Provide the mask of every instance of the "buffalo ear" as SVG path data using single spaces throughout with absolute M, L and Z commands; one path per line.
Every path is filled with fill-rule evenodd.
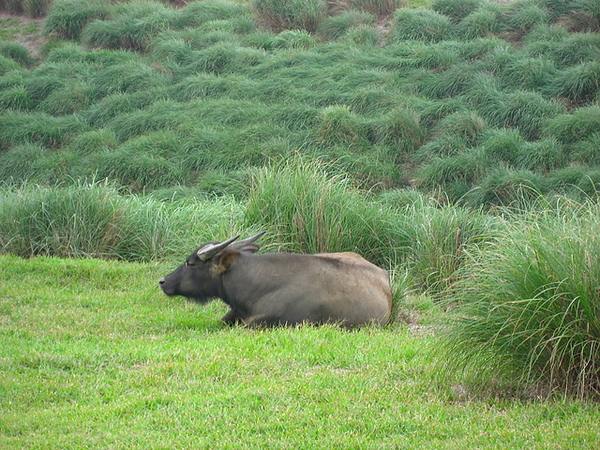
M 248 244 L 243 247 L 239 249 L 236 250 L 241 251 L 252 253 L 255 253 L 259 251 L 261 247 L 255 244 Z
M 215 265 L 212 270 L 215 275 L 219 275 L 225 273 L 238 258 L 240 255 L 238 251 L 232 250 L 226 250 L 216 256 L 217 261 Z

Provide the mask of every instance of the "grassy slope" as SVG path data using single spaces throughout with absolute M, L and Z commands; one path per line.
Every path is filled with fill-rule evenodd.
M 202 307 L 162 296 L 154 284 L 167 267 L 86 260 L 77 261 L 45 258 L 24 260 L 9 256 L 0 256 L 0 402 L 0 448 L 151 448 L 374 448 L 598 448 L 600 444 L 600 410 L 596 404 L 573 402 L 462 401 L 452 379 L 436 385 L 427 351 L 435 342 L 431 335 L 416 335 L 403 326 L 347 332 L 333 327 L 255 331 L 222 327 L 217 320 L 225 309 L 217 303 Z

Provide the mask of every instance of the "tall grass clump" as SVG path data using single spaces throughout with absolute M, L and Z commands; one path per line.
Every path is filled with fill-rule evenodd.
M 120 233 L 115 222 L 120 213 L 118 203 L 118 195 L 116 191 L 97 185 L 86 187 L 71 187 L 58 190 L 47 188 L 32 188 L 19 189 L 3 188 L 0 202 L 0 248 L 3 253 L 12 253 L 26 257 L 38 255 L 53 255 L 69 257 L 98 256 L 107 256 Z
M 586 62 L 569 68 L 563 71 L 555 77 L 549 89 L 552 95 L 565 98 L 571 101 L 579 104 L 586 103 L 590 103 L 599 98 L 600 86 L 600 61 Z
M 89 23 L 97 19 L 107 19 L 110 13 L 110 2 L 107 0 L 58 0 L 53 2 L 44 22 L 44 31 L 47 35 L 52 33 L 63 39 L 78 39 L 84 27 Z
M 452 202 L 458 202 L 491 171 L 494 163 L 482 149 L 478 148 L 469 148 L 454 155 L 435 157 L 423 164 L 417 169 L 415 178 L 421 187 L 430 191 L 438 191 L 442 189 L 446 198 Z
M 515 385 L 537 395 L 558 392 L 581 397 L 598 397 L 600 393 L 600 327 L 598 286 L 600 282 L 600 239 L 597 230 L 600 225 L 598 205 L 594 203 L 576 204 L 560 201 L 557 207 L 516 218 L 508 232 L 490 246 L 475 254 L 465 276 L 458 283 L 453 300 L 459 306 L 445 336 L 443 360 L 447 370 L 468 370 L 485 389 L 502 375 Z
M 572 0 L 571 2 L 567 2 L 571 9 L 568 15 L 565 15 L 562 20 L 569 28 L 570 30 L 580 32 L 584 31 L 589 32 L 600 32 L 600 0 Z
M 554 60 L 559 68 L 565 68 L 586 62 L 596 62 L 600 57 L 600 33 L 591 33 L 573 33 L 566 36 L 558 42 L 552 42 L 550 50 L 547 55 Z
M 527 90 L 535 90 L 546 91 L 551 83 L 556 82 L 556 78 L 559 72 L 552 60 L 540 57 L 524 57 L 509 62 L 504 68 L 499 75 L 504 83 L 510 87 Z
M 388 17 L 396 11 L 396 10 L 407 6 L 407 2 L 403 0 L 344 0 L 339 2 L 340 5 L 347 5 L 347 10 L 356 10 L 370 13 L 380 18 Z
M 343 144 L 349 147 L 360 148 L 368 145 L 367 135 L 368 129 L 363 118 L 356 114 L 353 114 L 347 106 L 333 105 L 323 109 L 320 115 L 321 122 L 317 130 L 317 139 L 320 145 L 329 146 L 339 144 Z
M 376 138 L 378 142 L 392 147 L 397 153 L 412 153 L 424 143 L 427 136 L 427 131 L 420 122 L 419 116 L 417 112 L 407 108 L 398 108 L 391 111 L 377 121 L 376 127 Z
M 544 132 L 545 136 L 550 136 L 565 144 L 571 144 L 591 137 L 597 133 L 600 128 L 600 106 L 593 106 L 583 107 L 575 110 L 570 114 L 561 114 L 548 120 Z
M 223 0 L 208 0 L 206 1 L 194 1 L 187 4 L 182 8 L 174 21 L 174 27 L 180 29 L 199 26 L 207 22 L 221 20 L 227 20 L 250 16 L 250 10 L 247 5 Z
M 488 3 L 484 2 L 481 6 L 462 19 L 457 26 L 457 32 L 459 36 L 465 39 L 472 39 L 493 36 L 502 31 L 502 11 L 500 7 L 493 3 Z
M 531 140 L 539 138 L 546 125 L 547 120 L 564 113 L 565 109 L 564 105 L 556 101 L 547 99 L 535 92 L 529 91 L 519 90 L 505 94 L 501 94 L 495 97 L 493 102 L 480 103 L 477 108 L 487 120 L 493 125 L 498 127 L 515 128 L 520 130 L 526 138 Z
M 523 1 L 525 2 L 518 2 L 511 6 L 507 14 L 506 22 L 506 26 L 508 30 L 514 33 L 517 37 L 521 37 L 535 27 L 541 25 L 550 23 L 550 16 L 547 10 L 543 7 L 539 6 L 533 2 Z
M 93 173 L 88 174 L 112 180 L 125 187 L 132 192 L 137 192 L 155 189 L 189 182 L 189 173 L 177 162 L 165 156 L 149 152 L 137 151 L 137 145 L 130 145 L 126 144 L 115 150 L 107 150 L 89 157 L 86 161 Z
M 450 19 L 446 16 L 431 10 L 403 9 L 399 9 L 394 13 L 393 18 L 392 38 L 394 42 L 399 42 L 409 40 L 418 40 L 431 43 L 451 39 L 454 33 L 454 29 Z
M 150 1 L 133 1 L 114 6 L 111 18 L 106 20 L 96 19 L 84 28 L 81 34 L 81 41 L 89 46 L 113 49 L 128 49 L 140 51 L 145 51 L 153 37 L 172 26 L 178 13 L 173 9 L 158 2 Z
M 321 35 L 330 40 L 334 40 L 339 38 L 348 32 L 351 28 L 363 25 L 373 26 L 375 23 L 375 16 L 369 13 L 361 11 L 346 11 L 341 14 L 324 19 L 320 24 L 318 30 Z
M 271 30 L 278 32 L 285 30 L 301 29 L 311 32 L 315 32 L 323 19 L 326 15 L 327 5 L 323 0 L 252 0 L 252 6 L 258 21 Z
M 489 208 L 499 206 L 506 206 L 523 205 L 529 202 L 534 202 L 549 191 L 548 181 L 543 175 L 524 169 L 515 169 L 501 166 L 497 166 L 487 174 L 484 178 L 480 179 L 477 187 L 468 193 L 466 200 L 471 204 Z
M 17 62 L 24 67 L 28 67 L 32 66 L 34 62 L 34 58 L 30 55 L 28 49 L 24 45 L 19 42 L 15 41 L 0 41 L 0 55 L 13 60 Z
M 451 291 L 451 287 L 464 274 L 462 270 L 469 261 L 469 254 L 475 247 L 484 246 L 502 230 L 500 221 L 478 210 L 459 206 L 444 206 L 437 204 L 425 204 L 421 202 L 416 202 L 401 211 L 402 221 L 410 234 L 410 243 L 407 253 L 406 266 L 418 290 L 426 293 L 436 300 L 443 300 Z
M 430 6 L 432 10 L 450 17 L 456 24 L 487 2 L 486 0 L 433 0 Z
M 186 254 L 202 242 L 224 238 L 240 228 L 241 208 L 238 203 L 228 198 L 206 200 L 196 197 L 191 201 L 173 202 L 163 202 L 150 198 L 133 196 L 123 197 L 111 184 L 94 182 L 88 183 L 79 182 L 72 185 L 45 187 L 30 185 L 18 187 L 3 186 L 0 190 L 0 253 L 11 253 L 24 257 L 47 255 L 72 258 L 87 257 L 118 259 L 133 261 L 147 261 Z
M 47 114 L 38 112 L 25 113 L 8 111 L 0 116 L 0 127 L 3 131 L 0 137 L 0 146 L 32 142 L 36 142 L 47 147 L 58 147 L 68 142 L 74 135 L 87 130 L 87 125 L 78 117 L 74 116 L 54 117 Z
M 406 245 L 403 235 L 395 226 L 390 213 L 365 197 L 365 195 L 352 186 L 351 180 L 343 175 L 329 173 L 327 166 L 319 162 L 297 158 L 258 170 L 254 174 L 245 216 L 246 226 L 261 226 L 274 231 L 279 241 L 292 251 L 310 253 L 344 251 L 356 251 L 374 263 L 385 265 L 397 260 L 398 254 Z

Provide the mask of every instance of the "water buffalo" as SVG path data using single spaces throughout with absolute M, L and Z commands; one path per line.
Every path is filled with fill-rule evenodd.
M 311 324 L 336 323 L 349 327 L 372 323 L 385 324 L 390 316 L 392 299 L 388 273 L 355 253 L 290 254 L 286 253 L 256 254 L 260 247 L 254 243 L 264 232 L 250 238 L 236 242 L 238 236 L 223 242 L 213 242 L 202 245 L 188 257 L 186 261 L 171 273 L 160 280 L 159 284 L 166 296 L 180 295 L 198 302 L 205 302 L 217 296 L 232 308 L 222 319 L 226 324 L 241 323 L 251 327 L 263 325 L 294 325 L 306 322 Z

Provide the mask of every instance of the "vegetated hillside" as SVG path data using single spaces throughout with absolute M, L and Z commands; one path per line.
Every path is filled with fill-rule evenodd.
M 50 38 L 43 61 L 36 63 L 22 46 L 9 42 L 0 44 L 0 178 L 7 183 L 0 190 L 0 251 L 20 255 L 88 256 L 143 261 L 183 255 L 200 242 L 268 229 L 264 248 L 307 252 L 356 250 L 392 272 L 397 306 L 414 296 L 456 307 L 455 320 L 445 325 L 446 370 L 470 369 L 483 391 L 500 379 L 508 392 L 529 395 L 562 392 L 583 397 L 599 396 L 598 233 L 597 185 L 600 180 L 600 65 L 599 2 L 529 0 L 502 7 L 484 0 L 435 0 L 429 9 L 398 8 L 393 1 L 383 10 L 356 1 L 329 10 L 322 1 L 286 2 L 298 9 L 272 9 L 278 2 L 254 1 L 251 6 L 214 0 L 191 3 L 179 9 L 152 2 L 118 3 L 72 0 L 55 2 L 44 24 Z M 485 208 L 511 204 L 496 214 L 485 214 Z M 200 201 L 199 193 L 227 194 Z M 582 202 L 540 194 L 567 194 Z
M 59 0 L 52 5 L 44 26 L 52 39 L 42 63 L 32 64 L 26 52 L 16 44 L 3 42 L 0 69 L 0 179 L 49 183 L 84 178 L 108 178 L 133 191 L 147 191 L 179 185 L 212 192 L 245 195 L 248 170 L 298 153 L 331 162 L 368 188 L 386 189 L 409 186 L 444 194 L 452 201 L 462 198 L 474 205 L 505 203 L 533 191 L 594 195 L 600 178 L 599 131 L 600 40 L 596 2 L 529 0 L 503 7 L 485 0 L 436 0 L 429 9 L 410 9 L 398 3 L 352 2 L 335 7 L 316 0 L 288 4 L 290 11 L 277 10 L 278 2 L 255 0 L 250 6 L 218 0 L 189 3 L 180 9 L 154 2 L 111 3 L 85 0 Z

